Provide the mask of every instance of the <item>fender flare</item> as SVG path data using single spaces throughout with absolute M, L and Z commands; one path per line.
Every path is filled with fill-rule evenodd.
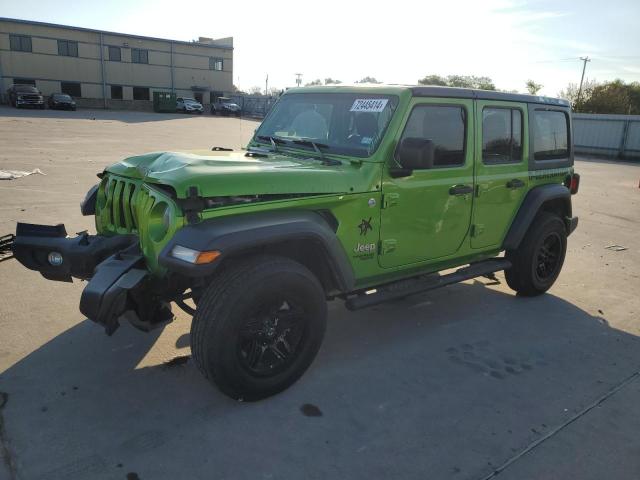
M 563 220 L 567 226 L 567 233 L 570 234 L 572 230 L 570 227 L 572 214 L 571 199 L 571 194 L 569 190 L 566 186 L 559 184 L 549 184 L 536 187 L 529 191 L 519 209 L 514 220 L 511 225 L 503 243 L 503 249 L 508 250 L 513 250 L 517 249 L 534 219 L 545 203 L 558 200 L 562 201 L 565 205 L 566 212 Z
M 282 211 L 260 212 L 209 219 L 196 224 L 186 226 L 179 230 L 159 254 L 159 264 L 169 270 L 188 277 L 201 277 L 209 275 L 227 258 L 246 250 L 292 241 L 311 242 L 326 258 L 340 291 L 350 291 L 355 283 L 354 273 L 346 253 L 330 225 L 318 212 L 299 210 L 284 210 Z M 199 251 L 219 250 L 222 254 L 218 259 L 210 264 L 195 265 L 172 257 L 170 253 L 176 244 Z

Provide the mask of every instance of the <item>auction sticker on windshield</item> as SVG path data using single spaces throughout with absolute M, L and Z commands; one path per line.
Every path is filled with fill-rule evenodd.
M 387 105 L 388 99 L 381 99 L 375 98 L 373 99 L 356 99 L 353 104 L 350 110 L 352 112 L 382 112 Z

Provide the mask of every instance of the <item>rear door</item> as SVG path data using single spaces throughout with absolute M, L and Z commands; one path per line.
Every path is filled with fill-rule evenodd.
M 414 98 L 403 128 L 397 134 L 397 144 L 405 137 L 417 137 L 431 140 L 435 146 L 434 168 L 413 171 L 411 175 L 394 179 L 387 171 L 383 180 L 383 207 L 381 211 L 381 243 L 379 261 L 381 266 L 387 268 L 444 258 L 456 254 L 467 235 L 471 218 L 473 195 L 473 101 L 469 99 Z M 396 164 L 395 158 L 389 158 L 388 165 Z
M 526 103 L 486 101 L 478 100 L 476 106 L 476 123 L 477 127 L 476 144 L 476 197 L 474 202 L 473 223 L 471 231 L 471 246 L 475 249 L 499 246 L 502 242 L 511 223 L 527 191 L 528 181 L 528 119 Z

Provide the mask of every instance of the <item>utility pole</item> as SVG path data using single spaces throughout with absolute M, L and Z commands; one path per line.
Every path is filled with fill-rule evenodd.
M 579 90 L 576 102 L 576 109 L 577 109 L 580 102 L 583 85 L 583 83 L 586 67 L 587 62 L 591 61 L 588 56 L 584 56 L 586 57 L 580 57 L 580 60 L 584 61 L 583 62 L 583 67 Z
M 266 75 L 265 86 L 265 96 L 268 96 L 268 74 Z
M 299 88 L 301 86 L 302 78 L 302 73 L 296 73 L 296 84 Z

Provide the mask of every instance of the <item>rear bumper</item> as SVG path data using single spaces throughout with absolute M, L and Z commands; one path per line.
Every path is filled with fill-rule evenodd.
M 110 237 L 82 234 L 76 237 L 67 237 L 64 225 L 50 226 L 18 223 L 12 247 L 15 258 L 26 267 L 40 272 L 46 279 L 71 282 L 73 277 L 89 281 L 82 294 L 80 302 L 80 311 L 90 319 L 104 326 L 106 333 L 110 335 L 119 327 L 119 318 L 126 314 L 135 326 L 142 329 L 172 318 L 169 307 L 156 293 L 165 290 L 151 280 L 138 244 L 137 237 L 133 235 L 125 235 Z

